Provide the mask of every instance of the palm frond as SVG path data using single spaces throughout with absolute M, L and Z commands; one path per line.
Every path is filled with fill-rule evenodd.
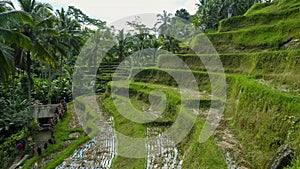
M 3 27 L 7 26 L 7 25 L 12 23 L 12 24 L 16 23 L 20 24 L 20 23 L 32 25 L 33 23 L 33 21 L 30 15 L 29 16 L 26 12 L 20 11 L 10 11 L 6 12 L 0 13 L 0 26 Z
M 35 27 L 46 27 L 44 26 L 48 27 L 52 25 L 56 22 L 58 22 L 58 21 L 55 16 L 52 15 L 46 18 L 44 18 L 39 22 L 35 24 Z
M 2 12 L 9 11 L 15 9 L 15 8 L 12 2 L 8 0 L 3 0 L 1 1 L 0 2 L 0 11 Z
M 59 35 L 55 29 L 51 28 L 42 28 L 44 29 L 40 29 L 35 32 L 36 35 L 39 35 L 49 37 L 58 37 Z
M 41 44 L 37 41 L 35 41 L 37 40 L 33 41 L 34 46 L 33 44 L 31 50 L 33 57 L 34 57 L 39 60 L 48 62 L 53 68 L 56 67 L 56 63 L 54 58 L 46 48 Z
M 0 64 L 1 62 L 0 71 L 0 80 L 6 80 L 8 79 L 10 74 L 13 67 L 13 57 L 11 53 L 12 51 L 13 50 L 5 45 L 6 44 L 0 43 Z
M 21 33 L 6 29 L 0 28 L 0 39 L 3 39 L 4 41 L 4 43 L 15 44 L 25 49 L 29 50 L 31 46 L 31 42 L 30 38 L 22 34 Z

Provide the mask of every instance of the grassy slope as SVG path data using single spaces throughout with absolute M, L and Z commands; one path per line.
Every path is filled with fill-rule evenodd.
M 148 105 L 148 97 L 151 90 L 159 88 L 167 94 L 168 103 L 166 111 L 163 113 L 163 117 L 156 120 L 152 122 L 144 124 L 145 125 L 135 123 L 125 118 L 118 113 L 110 97 L 105 99 L 104 105 L 109 112 L 112 113 L 116 120 L 116 129 L 122 133 L 128 135 L 138 137 L 144 137 L 145 126 L 161 126 L 172 125 L 177 115 L 179 109 L 180 99 L 178 92 L 174 87 L 170 87 L 161 85 L 157 85 L 146 83 L 133 82 L 130 87 L 131 95 L 131 102 L 135 105 L 141 105 L 141 101 L 143 105 Z M 198 140 L 204 121 L 198 118 L 192 130 L 184 140 L 178 145 L 180 149 L 184 156 L 183 168 L 210 168 L 214 169 L 221 168 L 226 168 L 226 164 L 223 156 L 217 145 L 213 138 L 210 138 L 205 144 L 200 144 Z M 146 165 L 144 159 L 134 159 L 126 158 L 118 156 L 114 161 L 113 168 L 136 168 L 142 168 Z M 208 104 L 202 104 L 202 108 L 206 110 L 209 106 L 209 102 Z M 118 86 L 119 90 L 122 90 L 122 86 Z M 201 101 L 205 103 L 205 99 Z
M 300 117 L 299 112 L 299 97 L 296 95 L 286 95 L 280 92 L 276 92 L 270 89 L 264 89 L 254 82 L 247 82 L 244 79 L 242 84 L 239 79 L 230 85 L 230 98 L 226 113 L 230 117 L 235 113 L 235 119 L 229 124 L 248 148 L 247 152 L 253 163 L 252 168 L 257 168 L 266 167 L 269 160 L 280 145 L 287 143 L 293 146 L 296 150 L 296 157 L 293 168 L 300 168 L 299 136 L 295 133 L 299 133 L 300 127 L 299 121 Z M 244 16 L 227 19 L 222 21 L 219 28 L 220 33 L 212 35 L 208 35 L 216 47 L 218 51 L 224 53 L 243 52 L 247 52 L 284 49 L 287 42 L 299 40 L 300 36 L 299 32 L 300 0 L 278 0 L 272 3 L 258 4 L 253 6 Z M 295 51 L 280 51 L 268 59 L 263 56 L 256 57 L 261 61 L 253 67 L 257 67 L 261 69 L 261 76 L 270 80 L 279 82 L 279 85 L 290 85 L 297 89 L 299 88 L 298 79 L 298 60 L 299 54 Z M 255 134 L 250 134 L 253 132 L 246 128 L 254 128 Z M 254 57 L 249 57 L 248 62 L 252 63 Z M 244 66 L 244 58 L 240 65 Z M 244 53 L 249 56 L 254 54 Z M 245 66 L 246 69 L 250 66 Z
M 284 50 L 280 51 L 264 52 L 252 53 L 220 54 L 219 57 L 223 65 L 224 69 L 226 73 L 236 74 L 240 74 L 253 77 L 260 79 L 271 80 L 279 85 L 286 85 L 293 89 L 297 89 L 300 87 L 300 83 L 298 79 L 300 78 L 300 71 L 299 67 L 300 59 L 300 51 L 298 50 L 288 51 L 290 50 Z M 199 56 L 192 54 L 176 55 L 183 60 L 187 64 L 191 70 L 206 71 L 206 68 L 201 61 L 200 57 L 208 57 L 211 55 L 203 55 Z M 160 68 L 177 69 L 181 67 L 181 64 L 174 63 L 173 56 L 165 55 L 159 56 L 159 61 L 158 65 Z M 216 67 L 215 70 L 218 70 L 219 67 Z
M 280 145 L 287 143 L 291 144 L 295 148 L 297 156 L 300 152 L 300 147 L 298 143 L 300 142 L 300 136 L 296 134 L 300 132 L 299 122 L 295 123 L 299 117 L 300 106 L 300 98 L 296 96 L 274 91 L 258 83 L 252 79 L 238 75 L 231 75 L 227 75 L 228 90 L 227 107 L 225 111 L 225 117 L 233 119 L 226 123 L 227 127 L 232 129 L 244 147 L 247 160 L 249 160 L 251 164 L 250 168 L 260 168 L 262 165 L 266 167 L 269 161 L 270 161 Z M 136 76 L 136 81 L 144 81 L 146 76 L 149 79 L 156 79 L 154 83 L 169 84 L 165 79 L 159 80 L 162 74 L 160 70 L 156 69 L 143 71 L 142 76 Z M 195 78 L 196 77 L 207 77 L 207 73 L 194 71 Z M 209 81 L 208 77 L 206 80 L 202 78 L 203 81 Z
M 227 107 L 225 111 L 225 117 L 231 119 L 224 124 L 231 129 L 244 148 L 246 157 L 250 163 L 248 167 L 253 168 L 266 168 L 279 146 L 283 144 L 290 144 L 295 150 L 296 156 L 300 156 L 300 136 L 296 133 L 300 133 L 299 121 L 300 99 L 297 95 L 279 92 L 262 85 L 252 78 L 262 78 L 276 81 L 279 85 L 288 84 L 295 88 L 299 87 L 298 76 L 299 51 L 276 51 L 284 48 L 284 45 L 289 41 L 300 38 L 300 22 L 297 18 L 300 14 L 299 10 L 300 4 L 299 0 L 279 0 L 278 2 L 255 5 L 244 16 L 227 19 L 221 22 L 220 28 L 220 32 L 206 34 L 220 54 L 220 56 L 225 68 L 228 86 Z M 188 155 L 185 157 L 184 168 L 202 168 L 211 167 L 220 162 L 220 168 L 224 168 L 223 157 L 215 145 L 214 141 L 210 140 L 204 146 L 198 143 L 197 136 L 204 122 L 198 119 L 191 133 L 178 147 Z M 134 97 L 144 100 L 146 93 L 153 89 L 152 84 L 176 86 L 174 79 L 165 72 L 154 68 L 145 70 L 135 76 L 135 81 L 143 82 L 148 84 L 140 84 L 136 83 L 131 86 L 132 97 Z M 210 91 L 209 79 L 207 73 L 200 71 L 205 71 L 203 64 L 195 56 L 189 55 L 181 55 L 180 57 L 191 67 L 199 85 L 200 90 Z M 178 68 L 174 67 L 174 62 L 166 56 L 159 57 L 159 66 L 176 74 Z M 204 35 L 200 33 L 192 42 L 192 46 L 196 47 Z M 299 165 L 299 161 L 295 161 L 295 169 Z M 108 100 L 106 104 L 112 106 Z M 228 73 L 242 74 L 243 76 Z M 132 161 L 125 159 L 128 163 Z
M 266 3 L 256 4 L 251 7 L 247 12 L 247 13 L 242 16 L 233 17 L 231 18 L 222 20 L 220 23 L 219 31 L 222 32 L 230 31 L 247 28 L 259 25 L 270 25 L 275 24 L 284 19 L 287 20 L 298 18 L 300 15 L 299 9 L 300 5 L 300 2 L 296 0 L 291 0 L 287 2 L 284 2 L 277 1 L 270 3 Z
M 299 86 L 298 78 L 299 70 L 297 67 L 299 60 L 299 51 L 275 51 L 283 48 L 284 44 L 293 39 L 299 39 L 300 21 L 295 17 L 299 15 L 299 2 L 294 0 L 292 1 L 281 1 L 275 3 L 256 5 L 249 10 L 245 16 L 233 18 L 222 21 L 220 31 L 234 30 L 227 32 L 211 33 L 207 35 L 218 51 L 226 54 L 221 54 L 220 57 L 227 73 L 233 73 L 245 75 L 243 76 L 231 74 L 227 74 L 228 89 L 227 106 L 224 117 L 232 119 L 226 122 L 226 126 L 232 130 L 244 148 L 246 157 L 250 168 L 266 168 L 279 146 L 286 143 L 292 145 L 298 157 L 300 153 L 300 136 L 296 133 L 300 132 L 299 122 L 300 98 L 293 94 L 288 94 L 276 91 L 260 84 L 252 78 L 261 78 L 275 80 L 279 85 L 288 84 L 295 88 Z M 192 131 L 179 147 L 187 156 L 185 157 L 184 168 L 199 168 L 212 167 L 220 161 L 220 168 L 224 168 L 223 157 L 211 139 L 206 145 L 199 145 L 196 134 L 200 132 L 203 121 L 198 120 Z M 153 89 L 151 83 L 161 85 L 176 86 L 174 79 L 165 72 L 157 69 L 148 69 L 141 72 L 135 77 L 135 81 L 143 82 L 149 84 L 140 84 L 136 83 L 131 85 L 132 96 L 144 100 L 146 93 Z M 180 57 L 191 67 L 199 85 L 200 90 L 210 91 L 209 79 L 207 73 L 200 71 L 206 71 L 200 60 L 191 55 L 181 55 Z M 159 57 L 159 66 L 176 74 L 174 63 L 166 56 Z M 115 165 L 121 164 L 134 163 L 129 159 L 125 159 L 117 158 Z M 200 33 L 191 43 L 195 47 L 204 35 Z M 295 167 L 299 166 L 299 162 L 295 161 Z M 111 102 L 105 103 L 111 106 Z M 137 162 L 141 167 L 141 162 Z M 233 54 L 242 52 L 242 54 Z M 210 147 L 208 150 L 204 147 Z
M 189 168 L 194 169 L 198 168 L 205 169 L 212 169 L 227 168 L 227 164 L 225 163 L 223 154 L 222 153 L 216 144 L 214 138 L 210 136 L 209 140 L 204 143 L 203 144 L 199 143 L 199 136 L 201 132 L 204 121 L 199 118 L 198 118 L 191 131 L 189 135 L 180 143 L 179 148 L 183 153 L 184 151 L 184 157 L 183 168 Z
M 247 159 L 252 164 L 248 167 L 255 168 L 265 167 L 281 144 L 288 143 L 294 147 L 298 157 L 300 153 L 300 136 L 296 134 L 300 132 L 299 124 L 295 121 L 299 118 L 300 104 L 300 98 L 295 96 L 274 91 L 259 84 L 252 79 L 237 75 L 227 75 L 228 89 L 227 107 L 224 116 L 232 119 L 225 124 L 233 130 L 237 137 L 243 145 Z M 290 40 L 299 38 L 300 22 L 296 19 L 290 19 L 299 16 L 299 1 L 280 1 L 276 3 L 262 4 L 253 6 L 244 16 L 227 19 L 221 22 L 220 33 L 213 33 L 207 35 L 213 43 L 218 51 L 224 53 L 236 53 L 241 51 L 248 52 L 268 50 L 279 50 L 283 44 Z M 296 69 L 299 60 L 299 51 L 281 51 L 276 52 L 233 54 L 222 54 L 220 57 L 227 73 L 237 73 L 253 77 L 275 78 L 280 84 L 288 83 L 295 87 L 299 86 L 297 79 L 300 70 Z M 179 97 L 173 88 L 161 86 L 161 85 L 176 86 L 174 79 L 158 69 L 149 69 L 138 74 L 135 78 L 136 82 L 131 84 L 131 100 L 135 105 L 148 104 L 148 96 L 151 90 L 158 88 L 165 90 L 168 94 L 169 105 L 168 110 L 164 113 L 164 117 L 151 124 L 162 125 L 172 123 L 177 115 L 173 113 L 178 109 Z M 222 154 L 212 138 L 204 144 L 200 144 L 198 140 L 204 121 L 197 118 L 196 123 L 188 136 L 178 145 L 185 158 L 183 168 L 225 168 L 226 164 Z M 137 124 L 118 114 L 111 97 L 107 97 L 103 103 L 106 110 L 114 116 L 116 129 L 121 133 L 135 137 L 145 137 L 145 127 L 150 124 Z M 204 66 L 192 55 L 181 55 L 180 57 L 191 67 L 199 85 L 200 90 L 210 91 L 208 74 L 200 71 L 205 71 Z M 146 159 L 134 159 L 117 156 L 113 162 L 113 168 L 144 168 Z M 169 56 L 160 56 L 160 67 L 167 68 L 176 68 L 172 62 L 167 61 Z M 202 35 L 200 34 L 193 40 L 192 45 L 196 46 Z M 295 161 L 295 169 L 300 163 Z M 283 17 L 288 20 L 280 21 Z M 207 108 L 209 104 L 202 107 Z
M 252 27 L 234 31 L 226 32 L 219 32 L 215 33 L 207 34 L 206 35 L 202 34 L 197 35 L 195 39 L 194 38 L 191 44 L 192 48 L 197 48 L 198 44 L 201 43 L 203 36 L 207 36 L 210 40 L 214 46 L 216 50 L 220 53 L 229 53 L 248 52 L 252 52 L 278 50 L 282 48 L 285 44 L 293 39 L 299 39 L 300 37 L 299 33 L 300 29 L 300 21 L 297 19 L 293 20 L 281 21 L 274 25 L 260 25 Z
M 133 122 L 119 114 L 111 98 L 112 97 L 109 97 L 102 102 L 105 110 L 113 116 L 115 120 L 115 129 L 119 132 L 125 135 L 131 136 L 132 137 L 141 138 L 145 137 L 145 135 L 144 128 L 142 124 L 138 124 Z M 113 161 L 112 168 L 115 169 L 123 168 L 126 169 L 137 169 L 144 168 L 145 164 L 145 159 L 138 159 L 128 158 L 120 156 L 116 156 Z
M 245 52 L 278 50 L 284 48 L 284 45 L 294 39 L 300 39 L 299 30 L 300 32 L 300 20 L 298 19 L 300 15 L 300 2 L 296 0 L 287 1 L 279 0 L 276 2 L 270 3 L 266 3 L 255 5 L 243 16 L 234 17 L 221 21 L 219 29 L 219 32 L 205 34 L 211 41 L 216 49 L 220 53 L 232 53 Z M 200 34 L 193 40 L 192 45 L 194 48 L 201 41 L 203 34 Z

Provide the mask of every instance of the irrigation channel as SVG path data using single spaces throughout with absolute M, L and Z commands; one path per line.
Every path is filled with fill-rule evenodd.
M 96 123 L 99 128 L 101 134 L 76 149 L 71 156 L 65 159 L 63 163 L 56 167 L 56 169 L 76 169 L 80 168 L 99 169 L 105 169 L 112 168 L 112 164 L 113 158 L 117 156 L 117 143 L 114 126 L 114 118 L 110 116 L 104 119 L 106 121 L 97 121 Z M 147 127 L 145 131 L 146 135 L 146 139 L 145 146 L 147 150 L 147 154 L 145 166 L 146 169 L 181 169 L 184 160 L 182 155 L 172 140 L 166 135 L 162 134 L 166 128 L 162 127 Z M 239 162 L 239 166 L 233 157 L 238 156 L 242 156 L 241 151 L 242 153 L 241 147 L 238 142 L 233 136 L 233 135 L 228 129 L 220 127 L 216 131 L 217 138 L 215 138 L 220 148 L 223 152 L 229 169 L 235 169 L 237 168 L 248 169 L 243 166 L 244 161 L 242 158 Z M 197 115 L 204 119 L 208 116 L 208 111 L 203 111 L 193 110 Z M 95 104 L 88 97 L 84 100 L 90 100 L 89 104 Z M 103 113 L 97 108 L 96 112 Z M 233 154 L 228 152 L 235 152 Z
M 114 117 L 107 117 L 106 122 L 100 121 L 96 122 L 101 134 L 82 145 L 75 150 L 71 156 L 65 159 L 63 163 L 56 167 L 56 169 L 81 169 L 85 168 L 94 169 L 107 169 L 112 167 L 112 163 L 113 159 L 117 154 L 117 142 L 114 127 Z M 180 169 L 182 165 L 183 160 L 180 155 L 180 152 L 170 138 L 162 134 L 164 128 L 158 127 L 150 127 L 145 130 L 147 136 L 145 146 L 147 149 L 147 162 L 145 165 L 145 169 L 173 169 L 175 168 Z M 88 97 L 84 100 L 90 100 Z M 94 110 L 98 112 L 102 110 Z M 92 101 L 88 103 L 93 104 Z M 152 137 L 157 136 L 159 137 Z
M 97 123 L 99 127 L 100 131 L 100 135 L 92 139 L 74 151 L 72 155 L 68 158 L 60 165 L 55 168 L 57 169 L 63 169 L 67 168 L 74 169 L 81 168 L 98 169 L 96 168 L 106 169 L 110 168 L 112 164 L 112 161 L 115 155 L 115 141 L 113 124 L 114 122 L 112 117 L 108 118 L 108 119 L 106 124 L 110 124 L 109 125 L 105 125 L 105 123 L 101 122 Z
M 181 169 L 183 160 L 177 148 L 172 140 L 162 133 L 163 132 L 163 128 L 159 127 L 152 127 L 147 129 L 146 133 L 147 137 L 147 160 L 146 169 Z M 158 137 L 153 137 L 153 136 L 157 136 Z

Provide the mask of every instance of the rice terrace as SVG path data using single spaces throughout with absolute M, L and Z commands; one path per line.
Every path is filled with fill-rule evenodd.
M 300 0 L 205 0 L 125 1 L 71 1 L 0 0 L 0 169 L 209 169 L 300 169 Z

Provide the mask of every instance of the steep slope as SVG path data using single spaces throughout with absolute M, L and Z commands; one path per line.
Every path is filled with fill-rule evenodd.
M 300 103 L 299 90 L 300 84 L 299 80 L 300 72 L 298 65 L 300 61 L 300 20 L 296 18 L 300 16 L 300 2 L 296 0 L 279 0 L 275 2 L 255 5 L 243 16 L 222 20 L 218 32 L 214 33 L 197 35 L 191 43 L 192 49 L 196 47 L 206 35 L 218 51 L 225 70 L 227 83 L 227 92 L 226 107 L 224 115 L 216 132 L 205 144 L 198 143 L 198 137 L 203 127 L 205 118 L 209 115 L 207 111 L 212 102 L 225 102 L 211 95 L 212 90 L 209 77 L 221 75 L 217 72 L 208 72 L 199 57 L 194 54 L 178 54 L 177 56 L 187 64 L 195 77 L 202 97 L 192 101 L 202 101 L 199 110 L 194 110 L 197 114 L 197 120 L 191 131 L 177 147 L 183 157 L 183 168 L 226 168 L 226 163 L 230 167 L 258 169 L 259 168 L 283 168 L 293 165 L 293 168 L 300 168 L 300 161 L 296 159 L 300 157 Z M 167 73 L 180 74 L 183 79 L 188 76 L 187 70 L 182 70 L 180 65 L 176 63 L 171 55 L 159 55 L 157 66 L 152 68 L 137 68 L 130 71 L 133 72 L 143 70 L 132 79 L 130 86 L 130 99 L 123 98 L 123 102 L 131 103 L 141 110 L 151 105 L 148 98 L 152 90 L 160 90 L 166 94 L 168 99 L 167 108 L 163 113 L 161 117 L 150 123 L 144 124 L 135 123 L 121 116 L 113 104 L 114 98 L 110 97 L 111 92 L 108 87 L 103 107 L 113 115 L 117 122 L 116 129 L 137 137 L 145 137 L 147 127 L 169 127 L 173 125 L 177 117 L 181 99 L 177 82 Z M 145 159 L 135 160 L 127 158 L 117 157 L 113 163 L 113 168 L 125 167 L 128 162 L 131 168 L 145 166 Z M 126 87 L 110 83 L 117 90 L 122 91 Z M 290 154 L 285 156 L 281 155 L 288 153 L 284 147 L 288 147 Z M 200 57 L 212 57 L 204 53 Z

